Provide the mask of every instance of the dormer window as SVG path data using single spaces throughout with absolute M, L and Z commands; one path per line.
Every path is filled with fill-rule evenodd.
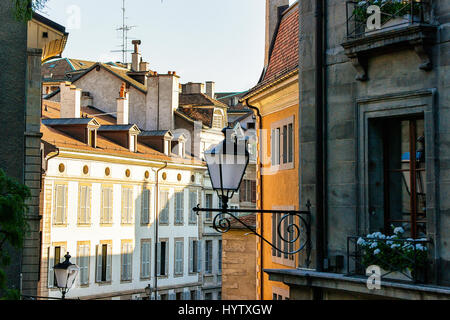
M 166 155 L 170 155 L 171 153 L 171 141 L 169 140 L 165 140 L 164 143 L 164 154 Z
M 132 152 L 137 152 L 137 135 L 133 134 L 130 134 L 129 139 L 129 144 L 131 153 Z
M 96 129 L 88 128 L 87 131 L 88 131 L 87 136 L 88 140 L 87 143 L 90 147 L 95 148 L 96 148 L 96 142 L 97 131 Z

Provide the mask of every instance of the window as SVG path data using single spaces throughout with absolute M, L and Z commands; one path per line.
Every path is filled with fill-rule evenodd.
M 151 194 L 151 190 L 147 189 L 144 188 L 142 195 L 142 201 L 141 220 L 141 224 L 146 225 L 148 225 L 150 222 L 150 214 Z
M 241 184 L 240 190 L 239 193 L 240 198 L 240 202 L 249 202 L 256 203 L 256 181 L 248 180 L 243 180 Z
M 183 265 L 184 247 L 184 241 L 181 239 L 176 239 L 175 242 L 175 257 L 174 274 L 177 275 L 183 275 L 183 271 L 184 267 Z
M 271 158 L 272 166 L 280 166 L 279 169 L 292 169 L 294 160 L 294 130 L 293 132 L 294 126 L 293 127 L 294 116 L 286 119 L 272 124 L 271 133 Z
M 218 243 L 218 269 L 220 273 L 222 270 L 222 240 L 219 240 Z
M 204 296 L 205 299 L 203 300 L 212 300 L 212 293 L 205 293 L 205 298 Z
M 98 283 L 107 282 L 111 282 L 111 278 L 112 254 L 112 242 L 110 241 L 108 242 L 101 242 L 101 244 L 96 246 L 96 282 Z
M 141 279 L 149 279 L 151 274 L 151 265 L 150 261 L 151 257 L 151 240 L 147 239 L 141 241 Z
M 184 300 L 182 296 L 183 296 L 183 292 L 176 292 L 176 300 Z
M 88 143 L 87 143 L 90 147 L 95 148 L 96 148 L 96 130 L 94 129 L 87 129 L 88 136 L 87 134 L 88 139 Z
M 133 202 L 132 196 L 133 192 L 132 188 L 128 187 L 122 187 L 122 215 L 121 220 L 122 224 L 132 224 L 133 222 L 133 207 L 132 200 Z
M 196 290 L 192 290 L 188 293 L 190 293 L 190 300 L 196 300 L 197 296 L 197 292 Z
M 131 135 L 129 136 L 130 146 L 130 151 L 133 152 L 137 152 L 137 135 Z
M 208 194 L 204 195 L 206 196 L 205 200 L 205 207 L 208 208 L 212 208 L 213 206 L 213 194 L 206 193 Z M 213 212 L 209 211 L 207 212 L 205 217 L 207 221 L 210 221 L 212 218 L 212 213 Z
M 86 225 L 90 224 L 91 214 L 91 190 L 90 186 L 81 185 L 79 189 L 79 203 L 78 220 L 78 224 L 82 225 Z
M 160 216 L 159 218 L 160 224 L 168 224 L 169 222 L 169 191 L 167 190 L 161 190 L 160 193 Z
M 272 214 L 272 242 L 279 248 L 283 251 L 287 252 L 291 252 L 295 250 L 297 243 L 290 243 L 294 238 L 294 234 L 291 232 L 289 232 L 289 226 L 297 222 L 295 216 L 287 216 L 281 212 L 277 214 Z M 288 266 L 294 266 L 295 262 L 295 256 L 282 253 L 276 249 L 272 248 L 272 261 L 276 263 Z M 294 210 L 294 207 L 280 207 L 278 208 L 274 208 L 274 210 Z M 278 233 L 280 222 L 281 224 L 280 231 L 283 233 L 280 236 Z M 284 242 L 282 239 L 288 240 Z
M 392 233 L 391 225 L 405 229 L 404 236 L 415 238 L 422 238 L 427 236 L 426 221 L 426 213 L 427 209 L 426 198 L 427 191 L 426 184 L 425 128 L 423 116 L 406 118 L 376 119 L 369 121 L 369 157 L 371 164 L 369 168 L 369 208 L 371 212 L 370 229 L 376 231 L 382 230 L 388 234 Z
M 212 241 L 210 240 L 206 240 L 205 243 L 205 273 L 212 273 Z
M 197 205 L 198 204 L 197 197 L 197 192 L 194 190 L 190 190 L 189 195 L 189 224 L 194 224 L 194 226 L 197 222 L 197 215 L 193 210 Z
M 121 255 L 121 280 L 124 281 L 131 281 L 132 279 L 132 262 L 133 248 L 133 244 L 131 240 L 123 240 L 122 242 Z
M 77 245 L 77 264 L 80 268 L 78 277 L 80 286 L 88 286 L 89 284 L 89 268 L 90 250 L 90 246 L 88 242 L 78 242 Z
M 160 241 L 157 246 L 157 252 L 158 250 L 157 259 L 157 272 L 158 276 L 168 276 L 168 262 L 169 264 L 168 257 L 168 240 L 160 240 Z
M 213 118 L 213 128 L 215 128 L 222 129 L 223 127 L 223 116 L 221 115 L 215 115 Z
M 196 273 L 200 271 L 201 262 L 200 257 L 201 257 L 200 252 L 200 243 L 198 240 L 190 239 L 189 248 L 189 272 L 192 273 Z
M 179 191 L 175 193 L 175 224 L 180 225 L 184 224 L 183 223 L 184 209 L 184 191 Z
M 65 225 L 67 220 L 67 185 L 57 184 L 55 188 L 55 200 L 53 222 L 54 225 Z
M 108 187 L 104 186 L 106 187 L 102 187 L 102 191 L 101 210 L 101 224 L 112 224 L 113 222 L 113 189 L 112 187 Z
M 289 300 L 289 290 L 281 288 L 280 288 L 273 286 L 272 288 L 273 296 L 273 300 Z

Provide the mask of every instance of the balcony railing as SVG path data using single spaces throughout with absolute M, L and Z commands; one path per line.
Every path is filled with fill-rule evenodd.
M 431 7 L 429 1 L 425 0 L 368 0 L 364 1 L 346 1 L 347 23 L 347 38 L 350 40 L 372 35 L 381 32 L 394 30 L 406 26 L 416 24 L 428 24 L 431 20 L 430 9 Z M 371 16 L 379 12 L 379 18 L 380 26 L 370 30 L 368 27 L 368 20 L 372 20 Z M 371 10 L 368 10 L 371 6 Z M 372 7 L 377 6 L 377 8 Z
M 380 272 L 381 280 L 412 282 L 417 283 L 429 283 L 428 274 L 430 262 L 428 257 L 428 253 L 431 246 L 431 241 L 424 239 L 395 239 L 382 235 L 378 232 L 379 237 L 375 234 L 364 237 L 348 237 L 347 242 L 347 275 L 356 275 L 367 276 L 366 272 L 370 266 L 376 266 L 380 268 Z

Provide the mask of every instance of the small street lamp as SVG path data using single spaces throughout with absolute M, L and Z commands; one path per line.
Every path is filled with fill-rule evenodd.
M 62 294 L 62 299 L 65 299 L 66 294 L 72 287 L 74 283 L 79 271 L 79 267 L 77 265 L 73 264 L 69 261 L 71 257 L 68 251 L 65 257 L 65 261 L 54 266 L 54 270 L 56 278 L 57 287 L 61 290 Z
M 217 193 L 222 202 L 222 207 L 225 211 L 228 207 L 228 200 L 233 197 L 234 192 L 238 191 L 242 180 L 249 162 L 249 153 L 247 147 L 247 140 L 237 140 L 237 138 L 231 136 L 232 129 L 226 128 L 223 131 L 226 137 L 220 144 L 210 150 L 205 152 L 205 158 L 207 165 L 212 187 Z
M 153 289 L 151 285 L 152 284 L 148 284 L 146 288 L 145 286 L 145 290 L 144 288 L 146 294 L 148 298 L 148 300 L 151 300 L 151 296 L 152 296 Z

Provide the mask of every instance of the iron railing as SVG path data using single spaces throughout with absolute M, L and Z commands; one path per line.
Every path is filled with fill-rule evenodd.
M 415 283 L 429 283 L 429 278 L 428 274 L 430 262 L 428 257 L 432 241 L 425 239 L 382 239 L 375 237 L 359 237 L 351 236 L 347 238 L 347 275 L 354 275 L 367 276 L 367 271 L 370 266 L 378 266 L 380 269 L 381 280 L 414 282 Z M 374 253 L 377 248 L 380 251 Z
M 414 24 L 427 24 L 431 22 L 431 6 L 428 0 L 367 0 L 365 1 L 346 1 L 346 8 L 347 30 L 347 39 L 353 39 L 360 38 L 385 31 L 393 30 L 402 27 Z M 370 30 L 367 29 L 367 21 L 372 14 L 366 11 L 370 6 L 374 5 L 380 7 L 381 23 L 380 29 Z

